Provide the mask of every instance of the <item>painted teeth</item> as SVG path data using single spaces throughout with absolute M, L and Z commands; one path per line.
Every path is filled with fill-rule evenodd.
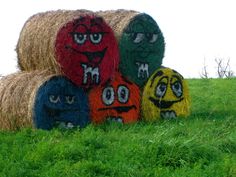
M 68 122 L 66 127 L 69 129 L 74 128 L 74 125 L 70 122 Z
M 114 122 L 123 123 L 123 122 L 122 118 L 118 117 L 109 117 L 107 120 L 110 122 Z
M 175 119 L 176 117 L 176 113 L 173 111 L 164 111 L 166 112 L 161 112 L 161 117 L 165 119 Z
M 67 122 L 62 122 L 58 121 L 55 123 L 57 123 L 59 128 L 71 129 L 75 127 L 71 122 L 65 123 Z

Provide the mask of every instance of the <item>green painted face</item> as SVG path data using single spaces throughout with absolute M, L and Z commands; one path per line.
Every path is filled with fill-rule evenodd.
M 148 79 L 156 69 L 160 67 L 162 63 L 162 59 L 164 56 L 165 44 L 163 35 L 157 24 L 149 15 L 145 14 L 139 14 L 132 19 L 128 26 L 124 30 L 121 38 L 119 44 L 121 59 L 119 68 L 121 73 L 135 83 L 142 88 Z

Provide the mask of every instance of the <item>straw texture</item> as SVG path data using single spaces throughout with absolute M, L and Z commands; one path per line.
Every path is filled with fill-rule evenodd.
M 114 10 L 100 11 L 96 12 L 97 15 L 103 17 L 106 22 L 110 25 L 113 30 L 118 41 L 121 39 L 124 29 L 127 27 L 132 19 L 139 14 L 141 13 L 137 11 L 129 10 L 120 9 L 118 10 Z
M 46 71 L 34 71 L 32 72 L 22 72 L 16 73 L 3 77 L 0 81 L 0 129 L 15 130 L 24 127 L 33 127 L 32 121 L 33 107 L 35 99 L 35 96 L 39 87 L 46 81 L 53 76 L 50 72 Z
M 165 45 L 164 37 L 157 23 L 151 16 L 147 14 L 134 11 L 124 10 L 119 10 L 115 11 L 100 11 L 96 14 L 103 17 L 106 21 L 112 28 L 114 32 L 119 44 L 120 56 L 121 57 L 119 67 L 119 71 L 126 77 L 133 82 L 139 86 L 141 90 L 149 78 L 156 69 L 160 68 L 162 61 L 164 57 Z
M 74 11 L 70 10 L 59 10 L 55 11 L 50 11 L 36 14 L 29 18 L 24 25 L 20 34 L 16 50 L 18 55 L 18 64 L 20 69 L 24 71 L 40 70 L 49 69 L 56 73 L 61 73 L 60 68 L 55 58 L 55 45 L 56 37 L 58 32 L 67 22 L 80 17 L 80 16 L 85 14 L 89 14 L 92 12 L 85 10 L 78 10 Z
M 89 15 L 91 16 L 84 16 L 78 19 L 68 23 L 58 32 L 56 44 L 56 52 L 57 60 L 60 64 L 65 75 L 78 85 L 84 88 L 91 88 L 99 85 L 107 81 L 111 77 L 113 76 L 114 72 L 118 70 L 119 57 L 119 53 L 118 44 L 112 30 L 105 22 L 101 17 L 95 16 Z
M 71 128 L 79 126 L 81 128 L 86 126 L 90 122 L 89 113 L 88 99 L 83 89 L 78 87 L 69 80 L 65 76 L 52 74 L 47 71 L 35 71 L 31 72 L 21 72 L 4 77 L 0 82 L 0 129 L 8 129 L 13 130 L 25 127 L 33 127 L 48 130 L 61 125 L 64 128 Z
M 90 116 L 93 123 L 97 124 L 102 123 L 106 121 L 114 121 L 122 123 L 133 123 L 138 121 L 140 112 L 140 91 L 137 85 L 131 82 L 124 77 L 120 73 L 116 73 L 114 80 L 92 90 L 89 95 L 90 111 Z
M 57 11 L 51 11 L 34 15 L 26 22 L 21 32 L 17 47 L 19 68 L 24 71 L 41 70 L 48 69 L 57 74 L 63 74 L 78 86 L 88 89 L 103 83 L 113 76 L 114 72 L 118 70 L 119 56 L 119 51 L 116 39 L 112 30 L 105 22 L 102 18 L 89 11 L 84 10 L 66 11 L 59 10 Z
M 173 119 L 179 117 L 187 117 L 190 113 L 190 98 L 188 86 L 187 81 L 176 71 L 169 68 L 161 68 L 156 71 L 150 78 L 144 88 L 142 99 L 142 104 L 141 108 L 142 114 L 143 119 L 149 121 L 154 121 L 160 119 L 160 118 L 165 119 Z

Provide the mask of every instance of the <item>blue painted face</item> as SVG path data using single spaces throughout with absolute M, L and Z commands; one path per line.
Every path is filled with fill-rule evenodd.
M 81 88 L 79 88 L 66 78 L 62 76 L 54 76 L 50 80 L 46 82 L 40 87 L 36 96 L 34 111 L 34 115 L 33 118 L 35 127 L 38 128 L 49 130 L 54 127 L 61 126 L 66 128 L 70 128 L 78 126 L 80 127 L 84 127 L 90 122 L 89 117 L 89 113 L 88 100 L 87 96 Z

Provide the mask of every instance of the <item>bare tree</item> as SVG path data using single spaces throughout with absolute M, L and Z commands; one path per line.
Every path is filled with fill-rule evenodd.
M 202 72 L 200 73 L 200 77 L 206 79 L 210 78 L 209 77 L 209 73 L 207 71 L 207 67 L 206 62 L 204 57 L 204 65 L 202 69 Z
M 230 59 L 227 60 L 227 64 L 224 64 L 223 59 L 221 58 L 216 58 L 215 61 L 217 64 L 217 72 L 218 78 L 229 78 L 233 77 L 234 74 L 230 67 Z
M 231 78 L 234 77 L 234 73 L 232 69 L 231 71 L 230 62 L 230 61 L 228 58 L 227 66 L 228 64 L 228 69 L 225 74 L 226 79 L 227 78 Z

